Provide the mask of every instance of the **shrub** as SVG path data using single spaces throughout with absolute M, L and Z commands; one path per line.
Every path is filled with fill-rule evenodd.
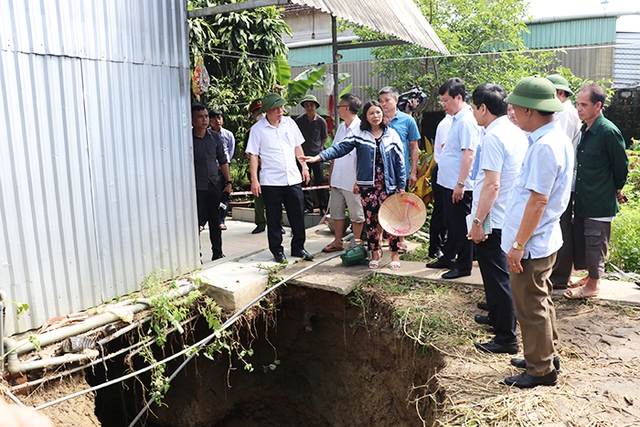
M 609 261 L 624 271 L 640 273 L 640 248 L 637 247 L 640 240 L 640 201 L 630 198 L 630 202 L 621 206 L 621 209 L 616 218 L 612 223 L 611 237 L 611 241 L 609 253 Z

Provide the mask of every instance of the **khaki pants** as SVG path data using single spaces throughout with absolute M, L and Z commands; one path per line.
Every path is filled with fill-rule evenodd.
M 550 280 L 553 265 L 556 259 L 556 252 L 549 257 L 538 259 L 525 259 L 521 261 L 524 271 L 519 274 L 509 272 L 513 301 L 517 319 L 520 325 L 527 371 L 530 375 L 538 377 L 548 374 L 553 370 L 554 342 L 558 339 L 556 327 L 555 309 L 551 297 L 553 286 Z

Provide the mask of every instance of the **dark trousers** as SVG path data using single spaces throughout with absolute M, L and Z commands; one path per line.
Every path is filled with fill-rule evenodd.
M 209 230 L 212 252 L 214 259 L 223 255 L 222 246 L 221 231 L 219 225 L 219 215 L 220 211 L 219 207 L 222 194 L 221 182 L 216 184 L 209 183 L 208 190 L 196 190 L 198 215 L 198 222 L 200 226 L 204 226 L 208 220 L 209 224 Z
M 486 240 L 476 245 L 476 253 L 485 291 L 486 299 L 489 309 L 489 314 L 495 334 L 495 343 L 500 344 L 510 344 L 516 342 L 516 319 L 511 292 L 508 265 L 506 255 L 501 248 L 501 229 L 493 229 Z
M 263 194 L 261 192 L 260 196 L 254 197 L 254 222 L 257 226 L 261 226 L 266 227 L 266 222 L 264 210 L 265 209 L 264 198 Z
M 438 165 L 436 164 L 432 170 L 431 177 L 432 189 L 434 198 L 432 216 L 431 214 L 429 233 L 430 234 L 429 249 L 428 253 L 430 257 L 434 257 L 438 251 L 444 252 L 444 247 L 447 234 L 444 218 L 444 211 L 443 202 L 444 196 L 443 187 L 437 183 Z
M 311 185 L 318 186 L 322 185 L 324 183 L 324 179 L 322 167 L 322 162 L 307 164 L 313 177 L 307 186 Z M 318 201 L 318 206 L 321 210 L 321 214 L 322 213 L 326 212 L 327 205 L 326 198 L 326 190 L 314 190 L 316 194 Z M 311 195 L 311 191 L 304 191 L 304 208 L 307 209 L 312 210 L 314 207 Z
M 472 191 L 465 191 L 462 200 L 457 203 L 452 202 L 453 189 L 443 188 L 443 203 L 445 223 L 449 243 L 445 245 L 444 252 L 445 260 L 455 260 L 455 267 L 462 271 L 470 271 L 472 267 L 473 255 L 473 241 L 467 238 L 466 216 L 470 214 L 472 199 Z
M 293 235 L 291 242 L 291 249 L 292 253 L 299 252 L 304 249 L 304 245 L 306 237 L 305 232 L 302 187 L 300 183 L 292 186 L 261 186 L 262 193 L 264 197 L 266 212 L 267 225 L 269 249 L 274 256 L 279 253 L 283 252 L 282 242 L 283 238 L 281 230 L 282 208 L 282 204 L 285 207 Z
M 573 191 L 567 208 L 560 218 L 560 223 L 563 241 L 563 245 L 557 253 L 557 257 L 554 265 L 550 279 L 554 285 L 559 284 L 567 284 L 570 280 L 573 267 L 574 255 L 573 217 Z

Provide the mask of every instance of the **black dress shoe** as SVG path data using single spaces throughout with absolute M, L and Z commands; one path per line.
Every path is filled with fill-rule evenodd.
M 281 263 L 285 261 L 287 259 L 283 252 L 279 252 L 279 253 L 274 254 L 274 258 L 277 263 Z
M 480 314 L 476 314 L 474 317 L 474 321 L 479 324 L 490 325 L 492 325 L 491 320 L 489 316 L 482 315 Z
M 489 307 L 487 303 L 483 302 L 479 302 L 478 304 L 477 302 L 477 308 L 481 310 L 488 311 L 489 311 Z
M 258 234 L 265 231 L 265 226 L 263 225 L 257 225 L 251 233 L 254 234 Z
M 453 262 L 445 260 L 446 259 L 440 258 L 436 260 L 428 263 L 426 265 L 427 268 L 434 268 L 438 269 L 443 268 L 453 268 Z
M 292 251 L 291 256 L 301 258 L 306 261 L 312 261 L 314 258 L 315 257 L 304 249 L 303 249 L 299 252 L 293 252 Z
M 526 369 L 526 363 L 525 359 L 521 358 L 512 358 L 510 362 L 512 366 L 523 369 Z M 560 371 L 560 362 L 558 357 L 556 354 L 553 359 L 553 364 L 554 368 L 558 371 Z
M 307 214 L 312 214 L 314 213 L 314 209 L 312 208 L 305 208 L 304 213 Z
M 443 274 L 441 277 L 444 279 L 455 279 L 460 277 L 469 276 L 471 275 L 471 271 L 461 271 L 457 268 L 454 268 L 448 272 Z
M 219 254 L 217 255 L 213 255 L 211 260 L 214 261 L 225 257 L 225 255 L 223 254 Z
M 493 341 L 486 343 L 474 343 L 474 345 L 478 350 L 489 353 L 502 353 L 515 354 L 519 351 L 519 346 L 517 342 L 509 344 L 498 344 Z
M 542 385 L 543 386 L 553 386 L 557 384 L 557 379 L 558 373 L 554 368 L 549 374 L 539 377 L 534 377 L 530 375 L 526 372 L 524 372 L 519 375 L 507 378 L 502 381 L 502 384 L 509 386 L 514 386 L 518 388 L 531 388 Z

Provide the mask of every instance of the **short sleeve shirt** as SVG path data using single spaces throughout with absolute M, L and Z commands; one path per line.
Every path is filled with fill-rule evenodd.
M 560 227 L 559 220 L 569 203 L 573 167 L 574 163 L 572 143 L 556 121 L 536 129 L 529 137 L 529 145 L 519 174 L 509 194 L 506 210 L 507 214 L 502 231 L 502 242 L 501 247 L 504 252 L 508 252 L 513 244 L 521 224 L 526 206 L 532 191 L 549 197 L 548 203 L 536 228 L 525 246 L 523 258 L 539 259 L 547 257 L 556 252 L 563 244 L 562 233 Z
M 463 150 L 470 150 L 475 152 L 480 140 L 481 131 L 474 117 L 470 107 L 465 107 L 453 116 L 453 120 L 451 128 L 448 134 L 440 157 L 437 183 L 446 188 L 453 190 L 457 184 L 463 156 Z M 469 191 L 473 189 L 473 180 L 468 176 L 465 182 L 465 190 Z
M 411 164 L 409 161 L 410 154 L 409 143 L 412 141 L 419 141 L 421 137 L 416 123 L 413 117 L 396 109 L 396 116 L 390 121 L 389 126 L 397 132 L 402 142 L 404 149 L 404 159 L 407 179 L 409 177 L 411 170 Z
M 353 150 L 344 156 L 334 160 L 331 177 L 331 186 L 337 188 L 349 191 L 352 190 L 356 181 L 357 159 L 357 150 Z M 361 122 L 359 118 L 355 117 L 348 128 L 343 122 L 337 130 L 332 146 L 334 146 L 338 144 L 346 137 L 353 134 L 354 130 L 358 130 Z
M 297 166 L 297 160 L 295 152 L 295 148 L 302 145 L 304 138 L 295 122 L 289 117 L 283 117 L 277 127 L 273 126 L 266 118 L 253 125 L 250 132 L 246 152 L 251 154 L 260 156 L 261 166 L 259 178 L 261 185 L 282 186 L 291 186 L 302 182 L 302 176 Z
M 474 184 L 472 212 L 476 213 L 482 188 L 486 177 L 485 172 L 488 171 L 500 173 L 500 187 L 498 195 L 491 209 L 491 227 L 497 229 L 502 229 L 506 214 L 505 210 L 508 199 L 508 195 L 518 175 L 528 147 L 528 140 L 524 133 L 521 129 L 510 122 L 507 116 L 501 116 L 492 122 L 487 128 L 481 143 L 482 150 L 478 152 L 479 159 L 479 171 Z

